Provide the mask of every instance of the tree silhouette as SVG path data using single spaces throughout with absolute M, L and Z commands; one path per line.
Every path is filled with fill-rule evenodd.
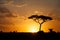
M 40 24 L 40 27 L 39 29 L 41 32 L 41 25 L 48 20 L 52 20 L 52 18 L 48 16 L 39 15 L 41 16 L 35 15 L 33 15 L 27 18 L 32 19 L 36 22 Z M 42 18 L 42 22 L 40 23 L 40 21 Z

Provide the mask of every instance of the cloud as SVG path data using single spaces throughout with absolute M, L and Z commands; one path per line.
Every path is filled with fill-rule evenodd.
M 6 6 L 13 7 L 22 7 L 26 6 L 25 2 L 24 2 L 21 0 L 7 0 L 1 3 L 0 4 L 2 4 Z
M 5 7 L 0 7 L 0 17 L 18 17 L 15 15 L 11 12 Z
M 20 19 L 21 19 L 19 15 L 18 16 L 18 12 L 17 14 L 16 11 L 8 8 L 10 8 L 10 7 L 14 8 L 15 7 L 22 7 L 26 5 L 23 3 L 19 4 L 19 3 L 16 4 L 13 0 L 9 1 L 4 0 L 6 1 L 2 0 L 4 1 L 1 0 L 0 3 L 0 31 L 5 31 L 5 32 L 9 31 L 7 32 L 14 31 L 18 30 L 18 29 L 20 25 Z M 19 26 L 18 27 L 18 25 L 19 25 Z
M 14 5 L 17 7 L 23 7 L 27 5 L 28 4 L 25 4 L 21 5 Z

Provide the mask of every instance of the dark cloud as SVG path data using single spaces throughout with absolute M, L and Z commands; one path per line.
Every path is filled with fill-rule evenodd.
M 4 13 L 2 14 L 6 13 L 10 13 L 10 12 L 7 8 L 3 7 L 0 7 L 0 13 Z
M 13 15 L 13 13 L 9 11 L 6 7 L 0 7 L 0 17 L 18 17 L 15 15 Z

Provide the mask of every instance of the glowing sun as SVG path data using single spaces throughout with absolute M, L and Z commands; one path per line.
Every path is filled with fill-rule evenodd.
M 38 29 L 36 25 L 31 25 L 30 32 L 35 33 L 33 32 L 38 32 Z
M 32 29 L 31 32 L 38 32 L 34 29 Z

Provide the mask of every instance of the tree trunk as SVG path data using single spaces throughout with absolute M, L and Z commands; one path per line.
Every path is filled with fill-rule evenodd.
M 40 23 L 40 26 L 39 31 L 41 31 L 42 24 L 46 21 L 42 21 L 44 22 Z
M 41 25 L 43 24 L 40 24 L 39 32 L 40 30 L 41 32 Z

